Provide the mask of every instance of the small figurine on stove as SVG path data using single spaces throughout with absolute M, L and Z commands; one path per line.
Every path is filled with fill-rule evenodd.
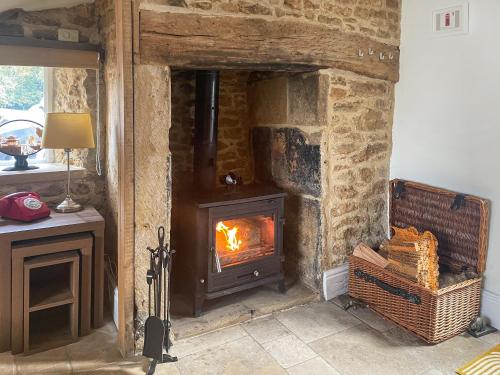
M 225 175 L 220 177 L 220 182 L 224 185 L 228 186 L 241 185 L 243 181 L 241 176 L 237 176 L 235 173 L 231 172 L 229 172 L 229 173 Z

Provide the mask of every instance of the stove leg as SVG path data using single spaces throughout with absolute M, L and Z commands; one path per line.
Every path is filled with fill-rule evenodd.
M 201 316 L 202 312 L 204 299 L 202 298 L 195 298 L 194 303 L 194 312 L 193 314 L 196 318 Z
M 278 289 L 280 293 L 285 294 L 286 292 L 285 282 L 286 281 L 282 280 L 278 282 Z

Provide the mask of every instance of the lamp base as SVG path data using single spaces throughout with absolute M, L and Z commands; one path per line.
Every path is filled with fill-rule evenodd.
M 56 207 L 55 211 L 61 213 L 68 213 L 77 212 L 83 209 L 82 205 L 79 204 L 72 200 L 72 198 L 68 196 L 65 200 Z

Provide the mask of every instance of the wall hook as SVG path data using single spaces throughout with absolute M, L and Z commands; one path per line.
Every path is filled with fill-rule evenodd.
M 388 55 L 389 60 L 393 60 L 394 59 L 394 55 L 391 51 Z
M 375 51 L 371 48 L 368 48 L 368 53 L 369 55 L 373 55 Z
M 379 57 L 380 60 L 385 60 L 385 56 L 383 52 L 380 52 Z
M 359 49 L 358 51 L 358 55 L 359 57 L 363 57 L 364 56 L 364 52 L 361 50 L 363 49 Z

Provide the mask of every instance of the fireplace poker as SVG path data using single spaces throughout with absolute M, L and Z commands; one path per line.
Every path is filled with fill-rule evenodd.
M 149 311 L 150 315 L 146 321 L 145 328 L 145 336 L 143 354 L 144 356 L 152 359 L 147 374 L 154 374 L 157 363 L 177 362 L 177 357 L 174 357 L 169 354 L 169 350 L 172 344 L 170 340 L 170 330 L 171 324 L 169 316 L 170 298 L 170 282 L 172 255 L 176 252 L 164 244 L 165 234 L 165 228 L 162 226 L 158 228 L 158 247 L 154 250 L 148 247 L 150 254 L 150 269 L 147 273 L 147 280 L 149 287 Z M 150 296 L 150 291 L 151 287 L 150 282 L 154 283 L 154 315 L 151 315 Z M 161 319 L 162 311 L 162 293 L 163 295 L 163 319 Z M 167 288 L 167 276 L 168 278 L 168 289 Z M 164 355 L 163 351 L 167 352 Z

